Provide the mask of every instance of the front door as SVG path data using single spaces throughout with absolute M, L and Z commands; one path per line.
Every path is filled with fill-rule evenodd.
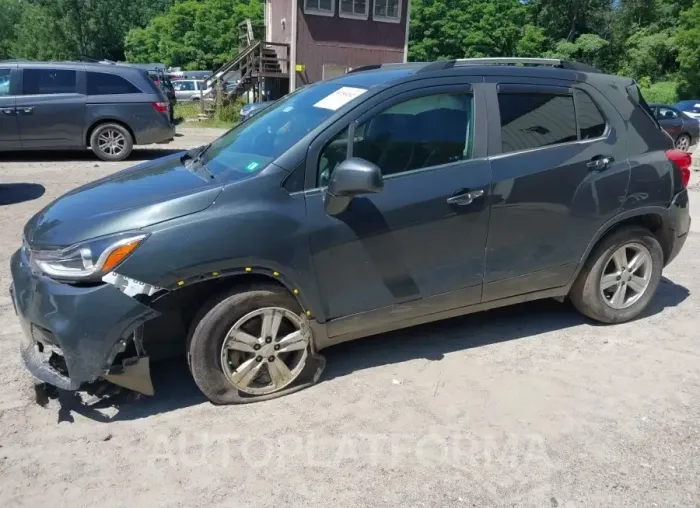
M 571 279 L 589 243 L 605 222 L 617 213 L 625 199 L 630 167 L 624 143 L 618 143 L 619 135 L 626 127 L 620 115 L 592 87 L 576 88 L 544 85 L 523 85 L 500 82 L 500 86 L 489 89 L 490 112 L 500 112 L 500 117 L 492 120 L 499 125 L 500 139 L 493 139 L 491 165 L 493 173 L 493 197 L 486 255 L 483 300 L 488 301 L 566 285 Z
M 72 148 L 87 147 L 87 142 L 84 136 L 84 128 L 86 97 L 78 85 L 79 73 L 74 70 L 55 68 L 33 68 L 29 67 L 22 70 L 22 95 L 18 95 L 16 105 L 23 148 Z
M 383 321 L 398 320 L 480 302 L 488 215 L 489 186 L 491 179 L 489 163 L 485 158 L 485 130 L 475 131 L 474 127 L 485 115 L 485 108 L 475 107 L 476 101 L 470 85 L 436 87 L 408 92 L 392 97 L 361 114 L 356 120 L 333 136 L 312 144 L 307 163 L 317 168 L 317 188 L 307 191 L 306 196 L 312 256 L 325 318 L 331 321 L 328 330 L 331 337 L 373 327 Z M 324 191 L 330 172 L 349 155 L 365 159 L 378 165 L 384 176 L 384 190 L 378 194 L 356 197 L 345 212 L 335 217 L 324 214 Z
M 16 99 L 16 87 L 14 82 L 17 77 L 13 77 L 13 69 L 9 67 L 0 67 L 0 150 L 5 149 L 11 149 L 20 147 L 20 143 L 19 126 L 15 107 Z

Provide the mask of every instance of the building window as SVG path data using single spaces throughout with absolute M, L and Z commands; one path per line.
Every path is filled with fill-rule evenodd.
M 397 23 L 400 22 L 401 16 L 401 0 L 375 0 L 374 7 L 373 19 L 385 22 L 393 22 Z
M 340 9 L 339 13 L 340 17 L 360 19 L 368 19 L 368 6 L 369 0 L 340 0 Z
M 304 12 L 307 14 L 319 15 L 328 16 L 334 16 L 335 12 L 335 0 L 304 0 Z

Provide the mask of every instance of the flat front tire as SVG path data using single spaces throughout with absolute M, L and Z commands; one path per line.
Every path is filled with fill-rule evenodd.
M 259 285 L 240 292 L 228 293 L 208 303 L 195 319 L 188 346 L 188 361 L 192 375 L 198 387 L 209 400 L 218 404 L 234 404 L 266 399 L 291 390 L 308 377 L 307 366 L 315 357 L 311 353 L 311 333 L 306 317 L 295 298 L 282 288 L 274 286 Z
M 583 314 L 602 323 L 622 323 L 638 317 L 649 305 L 660 283 L 664 259 L 662 248 L 653 233 L 645 228 L 637 226 L 627 226 L 619 229 L 606 236 L 594 250 L 581 271 L 571 289 L 569 296 L 575 307 Z

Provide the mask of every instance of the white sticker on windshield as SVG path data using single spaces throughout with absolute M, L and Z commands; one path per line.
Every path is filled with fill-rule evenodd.
M 366 89 L 350 87 L 342 87 L 314 104 L 314 107 L 332 110 L 335 111 L 355 98 L 366 92 Z

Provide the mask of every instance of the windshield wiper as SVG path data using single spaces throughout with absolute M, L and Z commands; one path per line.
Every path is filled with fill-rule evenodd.
M 199 170 L 203 170 L 212 181 L 215 177 L 211 172 L 207 166 L 202 160 L 202 155 L 210 145 L 206 145 L 199 148 L 198 151 L 193 150 L 185 153 L 181 158 L 181 161 L 186 169 L 190 170 L 196 174 Z M 193 156 L 193 152 L 197 153 Z

